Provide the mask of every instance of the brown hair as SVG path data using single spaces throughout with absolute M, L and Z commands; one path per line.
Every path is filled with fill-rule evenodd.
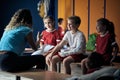
M 15 13 L 11 19 L 9 23 L 6 27 L 5 30 L 10 30 L 15 28 L 16 27 L 21 26 L 19 25 L 29 26 L 31 29 L 32 25 L 32 18 L 30 10 L 26 9 L 19 9 L 19 10 L 15 12 Z
M 69 19 L 67 20 L 74 20 L 74 23 L 80 25 L 81 24 L 81 20 L 79 16 L 71 16 L 67 18 Z
M 96 21 L 102 25 L 105 25 L 106 27 L 106 32 L 108 30 L 110 34 L 112 34 L 115 38 L 115 31 L 113 22 L 112 22 L 105 18 L 101 18 Z

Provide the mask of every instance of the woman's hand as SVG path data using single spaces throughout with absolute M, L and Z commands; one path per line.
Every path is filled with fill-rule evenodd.
M 40 33 L 39 31 L 37 34 L 37 41 L 40 41 L 41 38 Z

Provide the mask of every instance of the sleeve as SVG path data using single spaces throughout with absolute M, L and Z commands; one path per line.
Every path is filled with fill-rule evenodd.
M 75 48 L 71 49 L 70 50 L 70 54 L 72 54 L 77 53 L 75 54 L 80 53 L 84 53 L 86 44 L 86 42 L 85 38 L 83 34 L 81 34 L 77 37 L 76 41 L 76 45 Z
M 59 32 L 57 32 L 56 35 L 56 42 L 59 43 L 61 41 Z
M 64 36 L 63 39 L 64 40 L 68 41 L 69 31 L 67 31 Z

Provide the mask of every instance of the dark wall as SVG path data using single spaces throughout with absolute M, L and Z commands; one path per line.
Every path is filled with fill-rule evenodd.
M 5 27 L 9 22 L 12 16 L 18 9 L 22 8 L 26 8 L 30 9 L 31 13 L 32 13 L 33 21 L 34 37 L 36 37 L 38 31 L 42 31 L 44 28 L 42 19 L 39 15 L 37 9 L 37 5 L 40 0 L 1 0 L 0 3 L 0 39 L 2 35 Z M 54 6 L 57 6 L 57 0 L 50 0 L 55 2 L 53 3 L 54 7 L 52 7 L 53 9 L 51 10 L 54 10 L 54 14 L 53 12 L 51 13 L 50 11 L 50 14 L 53 14 L 56 19 L 57 17 L 57 7 Z

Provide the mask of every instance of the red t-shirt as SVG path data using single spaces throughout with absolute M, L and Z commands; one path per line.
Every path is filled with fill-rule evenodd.
M 50 32 L 49 32 L 45 30 L 42 32 L 42 35 L 41 42 L 43 42 L 43 44 L 47 44 L 56 46 L 59 41 L 60 43 L 60 38 L 59 34 L 56 29 L 54 31 Z
M 103 56 L 105 60 L 106 61 L 110 61 L 112 56 L 113 46 L 112 48 L 112 43 L 115 42 L 115 38 L 113 37 L 108 33 L 106 35 L 101 37 L 100 35 L 97 36 L 96 41 L 96 52 L 100 53 L 102 56 L 103 54 Z

